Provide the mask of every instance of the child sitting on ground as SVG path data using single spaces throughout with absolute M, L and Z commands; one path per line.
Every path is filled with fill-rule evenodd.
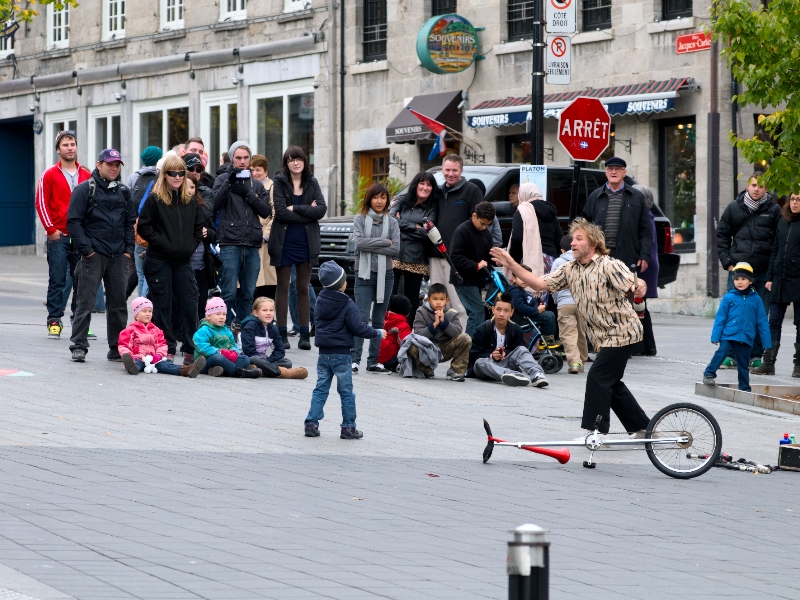
M 748 363 L 756 332 L 758 330 L 763 348 L 768 350 L 772 345 L 768 321 L 763 302 L 753 286 L 754 275 L 751 265 L 745 262 L 739 262 L 733 269 L 733 280 L 734 288 L 725 295 L 720 303 L 712 331 L 711 342 L 720 345 L 704 373 L 703 384 L 715 385 L 716 372 L 732 348 L 734 353 L 738 371 L 738 390 L 750 391 Z
M 412 305 L 409 299 L 403 295 L 392 295 L 389 300 L 388 309 L 385 316 L 384 323 L 388 336 L 381 342 L 378 358 L 378 362 L 391 372 L 395 372 L 398 365 L 397 355 L 402 344 L 402 340 L 412 333 L 411 328 L 408 323 L 408 319 L 412 310 Z
M 560 336 L 567 357 L 568 367 L 568 373 L 573 374 L 584 373 L 584 365 L 588 360 L 588 350 L 586 338 L 582 323 L 578 316 L 576 304 L 568 288 L 555 293 L 554 298 L 558 308 L 558 321 Z M 568 233 L 560 241 L 561 254 L 553 263 L 551 272 L 555 272 L 560 267 L 574 260 L 571 248 L 572 236 Z
M 193 378 L 197 376 L 205 365 L 205 359 L 201 357 L 199 361 L 189 365 L 180 366 L 175 364 L 167 359 L 167 344 L 162 330 L 152 323 L 153 311 L 153 303 L 145 297 L 138 297 L 132 301 L 132 309 L 134 321 L 118 335 L 118 351 L 121 356 L 123 364 L 127 372 L 133 375 L 137 375 L 146 368 L 145 358 L 149 356 L 158 373 L 177 375 Z
M 207 301 L 205 313 L 207 317 L 201 321 L 199 328 L 193 337 L 195 348 L 194 356 L 197 361 L 200 357 L 205 357 L 205 366 L 200 372 L 216 377 L 223 375 L 241 378 L 257 378 L 261 377 L 261 371 L 256 367 L 250 368 L 250 358 L 239 353 L 232 331 L 225 325 L 227 309 L 224 301 L 218 297 L 213 297 Z
M 292 363 L 285 355 L 285 348 L 277 326 L 274 321 L 275 303 L 271 298 L 260 297 L 255 299 L 252 308 L 252 314 L 242 320 L 240 338 L 243 355 L 250 357 L 250 364 L 259 368 L 263 377 L 275 378 L 280 377 L 290 379 L 305 379 L 308 375 L 306 368 L 292 368 Z
M 386 336 L 385 330 L 376 330 L 362 321 L 361 313 L 354 301 L 343 292 L 347 288 L 346 272 L 335 261 L 327 261 L 319 267 L 318 276 L 323 289 L 317 298 L 315 313 L 315 344 L 319 349 L 317 368 L 318 381 L 312 395 L 310 409 L 304 423 L 305 437 L 319 437 L 319 422 L 323 417 L 323 410 L 335 375 L 342 406 L 341 439 L 362 439 L 363 433 L 356 429 L 356 418 L 355 397 L 352 386 L 352 360 L 351 351 L 355 336 L 367 339 Z
M 493 318 L 481 324 L 476 329 L 469 355 L 470 369 L 468 376 L 498 381 L 510 386 L 526 386 L 532 383 L 534 387 L 540 388 L 547 387 L 549 383 L 542 368 L 536 361 L 526 347 L 522 328 L 510 320 L 514 313 L 511 296 L 508 292 L 500 292 L 496 297 L 493 313 Z
M 546 304 L 525 289 L 525 284 L 512 274 L 508 291 L 513 302 L 514 313 L 516 317 L 515 322 L 521 325 L 525 322 L 518 317 L 522 316 L 530 318 L 539 329 L 547 342 L 553 342 L 556 332 L 556 319 L 554 313 L 546 310 Z M 523 264 L 519 266 L 532 273 L 531 268 Z
M 413 327 L 413 333 L 429 338 L 441 351 L 445 361 L 452 360 L 451 365 L 447 372 L 447 379 L 459 382 L 464 382 L 469 360 L 469 353 L 471 345 L 471 337 L 463 332 L 461 316 L 458 311 L 451 306 L 447 290 L 444 284 L 436 283 L 429 287 L 428 296 L 422 306 L 416 311 Z M 413 345 L 408 350 L 407 355 L 426 377 L 431 378 L 435 375 L 432 370 L 421 362 L 419 358 L 419 349 Z

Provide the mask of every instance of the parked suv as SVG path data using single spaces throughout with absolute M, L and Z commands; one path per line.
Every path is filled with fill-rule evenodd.
M 510 186 L 519 183 L 519 164 L 498 164 L 494 165 L 464 165 L 463 177 L 467 179 L 481 178 L 486 188 L 485 200 L 493 203 L 502 229 L 504 246 L 509 242 L 513 212 L 508 196 Z M 333 259 L 344 268 L 348 279 L 348 292 L 352 294 L 355 274 L 355 248 L 352 238 L 353 216 L 328 217 L 320 221 L 321 237 L 320 263 Z M 676 281 L 680 258 L 674 251 L 671 225 L 658 206 L 654 205 L 653 210 L 657 234 L 659 258 L 659 288 Z M 568 226 L 573 169 L 569 167 L 547 167 L 547 200 L 556 206 L 562 229 L 566 230 Z M 582 169 L 580 174 L 577 215 L 580 215 L 590 193 L 606 183 L 606 177 L 601 169 Z M 444 181 L 440 167 L 430 169 L 440 186 Z M 319 286 L 315 268 L 311 278 L 315 288 Z M 631 178 L 626 176 L 626 183 L 631 184 L 637 183 Z M 397 195 L 405 193 L 405 189 Z

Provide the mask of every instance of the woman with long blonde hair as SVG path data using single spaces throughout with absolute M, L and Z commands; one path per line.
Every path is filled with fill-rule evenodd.
M 149 295 L 154 307 L 153 321 L 164 333 L 168 348 L 168 359 L 174 358 L 177 342 L 172 316 L 173 295 L 175 299 L 179 323 L 175 324 L 183 343 L 184 364 L 192 364 L 194 349 L 192 337 L 198 327 L 198 290 L 191 262 L 191 257 L 203 239 L 204 212 L 187 187 L 185 162 L 177 155 L 169 155 L 165 159 L 151 192 L 145 201 L 139 216 L 138 234 L 148 242 L 145 258 L 145 274 L 149 287 Z

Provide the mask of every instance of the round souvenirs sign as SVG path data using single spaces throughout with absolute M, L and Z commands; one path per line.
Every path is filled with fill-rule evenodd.
M 474 61 L 477 54 L 478 39 L 476 30 L 468 20 L 456 14 L 434 16 L 425 22 L 417 37 L 417 54 L 422 65 L 431 72 L 439 74 L 456 73 L 466 70 Z

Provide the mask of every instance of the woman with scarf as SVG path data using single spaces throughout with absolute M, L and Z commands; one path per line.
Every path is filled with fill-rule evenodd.
M 533 205 L 535 199 L 543 199 L 540 189 L 535 183 L 526 183 L 521 185 L 518 192 L 519 204 L 517 210 L 512 219 L 512 230 L 508 250 L 514 260 L 531 268 L 533 273 L 540 277 L 549 272 L 545 265 L 543 246 L 537 213 Z M 549 265 L 552 265 L 553 258 L 549 258 Z
M 375 183 L 370 186 L 366 192 L 361 210 L 354 220 L 353 235 L 356 253 L 354 297 L 364 323 L 370 323 L 371 312 L 371 327 L 381 329 L 384 325 L 384 318 L 393 286 L 394 276 L 392 259 L 400 254 L 400 228 L 397 220 L 388 215 L 389 193 L 385 186 Z M 366 371 L 373 373 L 391 373 L 378 360 L 380 345 L 380 337 L 370 340 Z M 358 372 L 362 353 L 364 338 L 355 337 L 352 352 L 352 373 Z

